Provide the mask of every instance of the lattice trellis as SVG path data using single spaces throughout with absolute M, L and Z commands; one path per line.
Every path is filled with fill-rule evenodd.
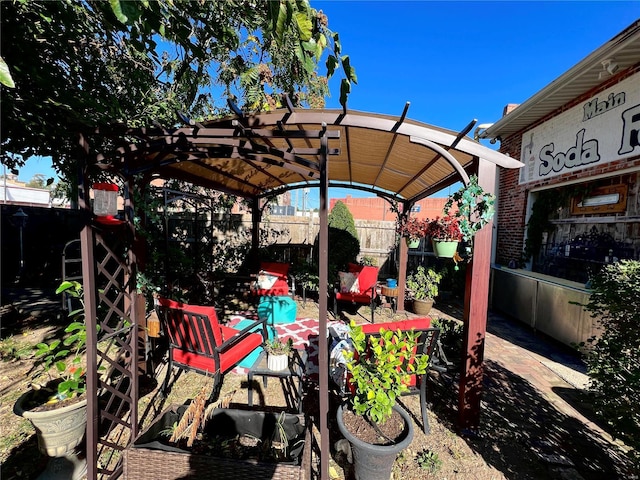
M 139 316 L 144 317 L 144 310 L 138 314 L 135 307 L 139 297 L 136 292 L 135 267 L 131 250 L 132 243 L 130 231 L 124 225 L 102 228 L 86 226 L 82 236 L 83 259 L 86 265 L 83 275 L 85 285 L 95 285 L 95 289 L 85 297 L 87 320 L 93 319 L 96 326 L 96 336 L 91 336 L 88 331 L 87 346 L 87 384 L 89 392 L 97 392 L 97 396 L 90 396 L 88 406 L 87 447 L 88 478 L 118 478 L 122 472 L 121 453 L 137 434 L 137 388 L 139 369 L 139 348 L 144 348 L 144 343 L 140 344 L 138 332 Z M 91 389 L 91 379 L 96 379 L 95 388 Z

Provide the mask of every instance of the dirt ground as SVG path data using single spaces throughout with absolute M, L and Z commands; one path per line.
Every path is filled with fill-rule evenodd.
M 393 479 L 466 479 L 488 480 L 511 479 L 552 479 L 591 480 L 631 478 L 628 462 L 620 450 L 596 437 L 583 425 L 557 411 L 542 398 L 529 383 L 513 374 L 498 362 L 488 358 L 483 392 L 481 429 L 476 432 L 458 432 L 456 428 L 457 379 L 434 377 L 430 388 L 429 435 L 425 435 L 422 429 L 418 396 L 403 397 L 401 403 L 414 419 L 414 438 L 411 444 L 398 458 L 394 466 Z M 3 334 L 0 346 L 0 459 L 2 463 L 1 478 L 5 480 L 34 478 L 45 466 L 47 459 L 37 451 L 35 435 L 30 423 L 12 412 L 14 401 L 28 388 L 31 365 L 30 346 L 59 331 L 55 318 L 24 317 L 5 307 L 2 311 Z M 162 400 L 157 390 L 147 392 L 141 400 L 139 411 L 147 423 L 168 405 L 182 403 L 196 395 L 207 379 L 194 373 L 180 375 L 167 398 Z M 330 412 L 329 419 L 331 452 L 330 472 L 331 478 L 350 480 L 352 476 L 346 449 Z M 255 397 L 261 405 L 277 409 L 286 405 L 279 382 L 271 381 L 266 388 L 259 382 L 254 382 Z M 223 393 L 235 391 L 231 405 L 246 406 L 247 388 L 246 376 L 229 374 L 225 379 Z M 304 403 L 304 412 L 317 420 L 317 397 L 311 391 Z M 317 317 L 318 309 L 312 301 L 299 305 L 298 317 Z M 589 408 L 587 396 L 572 392 L 572 401 L 586 412 Z M 444 317 L 454 317 L 460 313 L 455 308 L 447 312 L 435 310 L 431 313 Z M 390 320 L 390 314 L 388 310 L 379 312 L 376 322 Z M 314 454 L 314 472 L 311 478 L 317 478 L 317 456 Z M 564 455 L 554 455 L 561 450 Z

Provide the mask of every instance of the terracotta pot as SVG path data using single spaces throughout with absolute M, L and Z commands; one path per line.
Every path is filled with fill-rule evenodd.
M 413 309 L 415 314 L 422 315 L 428 315 L 433 305 L 434 301 L 433 299 L 429 299 L 423 300 L 414 299 L 413 304 Z

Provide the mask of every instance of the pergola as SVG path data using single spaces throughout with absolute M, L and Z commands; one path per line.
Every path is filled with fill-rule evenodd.
M 125 183 L 125 225 L 107 226 L 90 220 L 82 231 L 86 318 L 96 318 L 98 299 L 107 303 L 117 316 L 131 318 L 131 333 L 119 347 L 130 353 L 132 359 L 121 371 L 130 383 L 121 399 L 130 409 L 131 439 L 137 432 L 139 326 L 144 320 L 144 309 L 140 310 L 135 287 L 136 260 L 140 248 L 133 225 L 133 189 L 156 178 L 177 179 L 249 199 L 253 206 L 253 246 L 257 246 L 261 199 L 296 188 L 318 187 L 320 193 L 319 274 L 319 332 L 326 331 L 327 312 L 328 187 L 341 187 L 358 189 L 401 202 L 406 216 L 414 203 L 457 182 L 467 183 L 471 174 L 476 174 L 485 191 L 495 193 L 497 168 L 520 168 L 522 164 L 467 137 L 475 125 L 475 120 L 458 133 L 406 119 L 409 103 L 399 117 L 343 110 L 298 110 L 289 105 L 287 109 L 261 114 L 244 114 L 231 104 L 235 116 L 198 123 L 183 117 L 184 127 L 123 129 L 113 136 L 114 147 L 110 152 L 91 153 L 86 136 L 81 141 L 87 163 L 87 172 L 98 169 L 120 176 Z M 486 226 L 474 238 L 474 257 L 468 267 L 465 297 L 463 366 L 459 387 L 459 428 L 475 428 L 479 422 L 483 351 L 487 317 L 492 228 Z M 326 334 L 319 336 L 319 371 L 321 455 L 321 478 L 328 478 L 328 348 Z M 107 442 L 99 435 L 98 422 L 109 414 L 94 397 L 89 403 L 87 435 L 89 478 L 95 478 L 97 459 Z M 121 389 L 103 384 L 96 374 L 102 362 L 112 363 L 98 346 L 98 333 L 88 328 L 88 392 L 108 391 L 117 397 Z M 125 235 L 130 237 L 126 260 L 118 263 L 105 245 L 104 237 L 118 238 Z M 403 298 L 408 250 L 406 242 L 400 242 L 399 298 Z M 89 210 L 85 177 L 80 189 L 80 207 Z M 99 319 L 101 330 L 116 333 L 118 329 Z M 103 470 L 102 474 L 118 476 L 122 466 Z M 100 246 L 106 255 L 95 254 Z M 124 280 L 116 281 L 119 273 Z

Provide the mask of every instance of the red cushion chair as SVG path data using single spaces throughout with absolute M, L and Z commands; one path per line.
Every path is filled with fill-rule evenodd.
M 259 296 L 288 296 L 290 291 L 289 286 L 289 279 L 288 274 L 290 265 L 288 263 L 272 262 L 260 262 L 260 270 L 258 274 L 258 279 L 251 290 L 252 294 Z M 267 282 L 271 277 L 276 277 L 275 281 L 269 288 L 263 288 L 260 283 L 262 279 L 262 275 Z
M 205 375 L 213 376 L 214 383 L 209 400 L 213 401 L 217 398 L 225 374 L 256 349 L 261 346 L 268 337 L 265 319 L 253 322 L 244 329 L 239 330 L 220 324 L 214 307 L 190 305 L 159 297 L 156 304 L 157 313 L 169 342 L 168 367 L 162 390 L 165 395 L 168 391 L 169 380 L 173 367 L 183 370 L 192 370 Z M 250 331 L 258 325 L 262 326 L 262 334 Z
M 342 291 L 340 287 L 335 290 L 334 313 L 335 317 L 338 318 L 338 306 L 339 302 L 349 302 L 352 304 L 369 305 L 371 309 L 371 323 L 374 323 L 375 302 L 377 295 L 377 281 L 379 269 L 374 266 L 365 266 L 357 264 L 348 263 L 348 273 L 353 274 L 357 280 L 357 287 L 351 291 Z

